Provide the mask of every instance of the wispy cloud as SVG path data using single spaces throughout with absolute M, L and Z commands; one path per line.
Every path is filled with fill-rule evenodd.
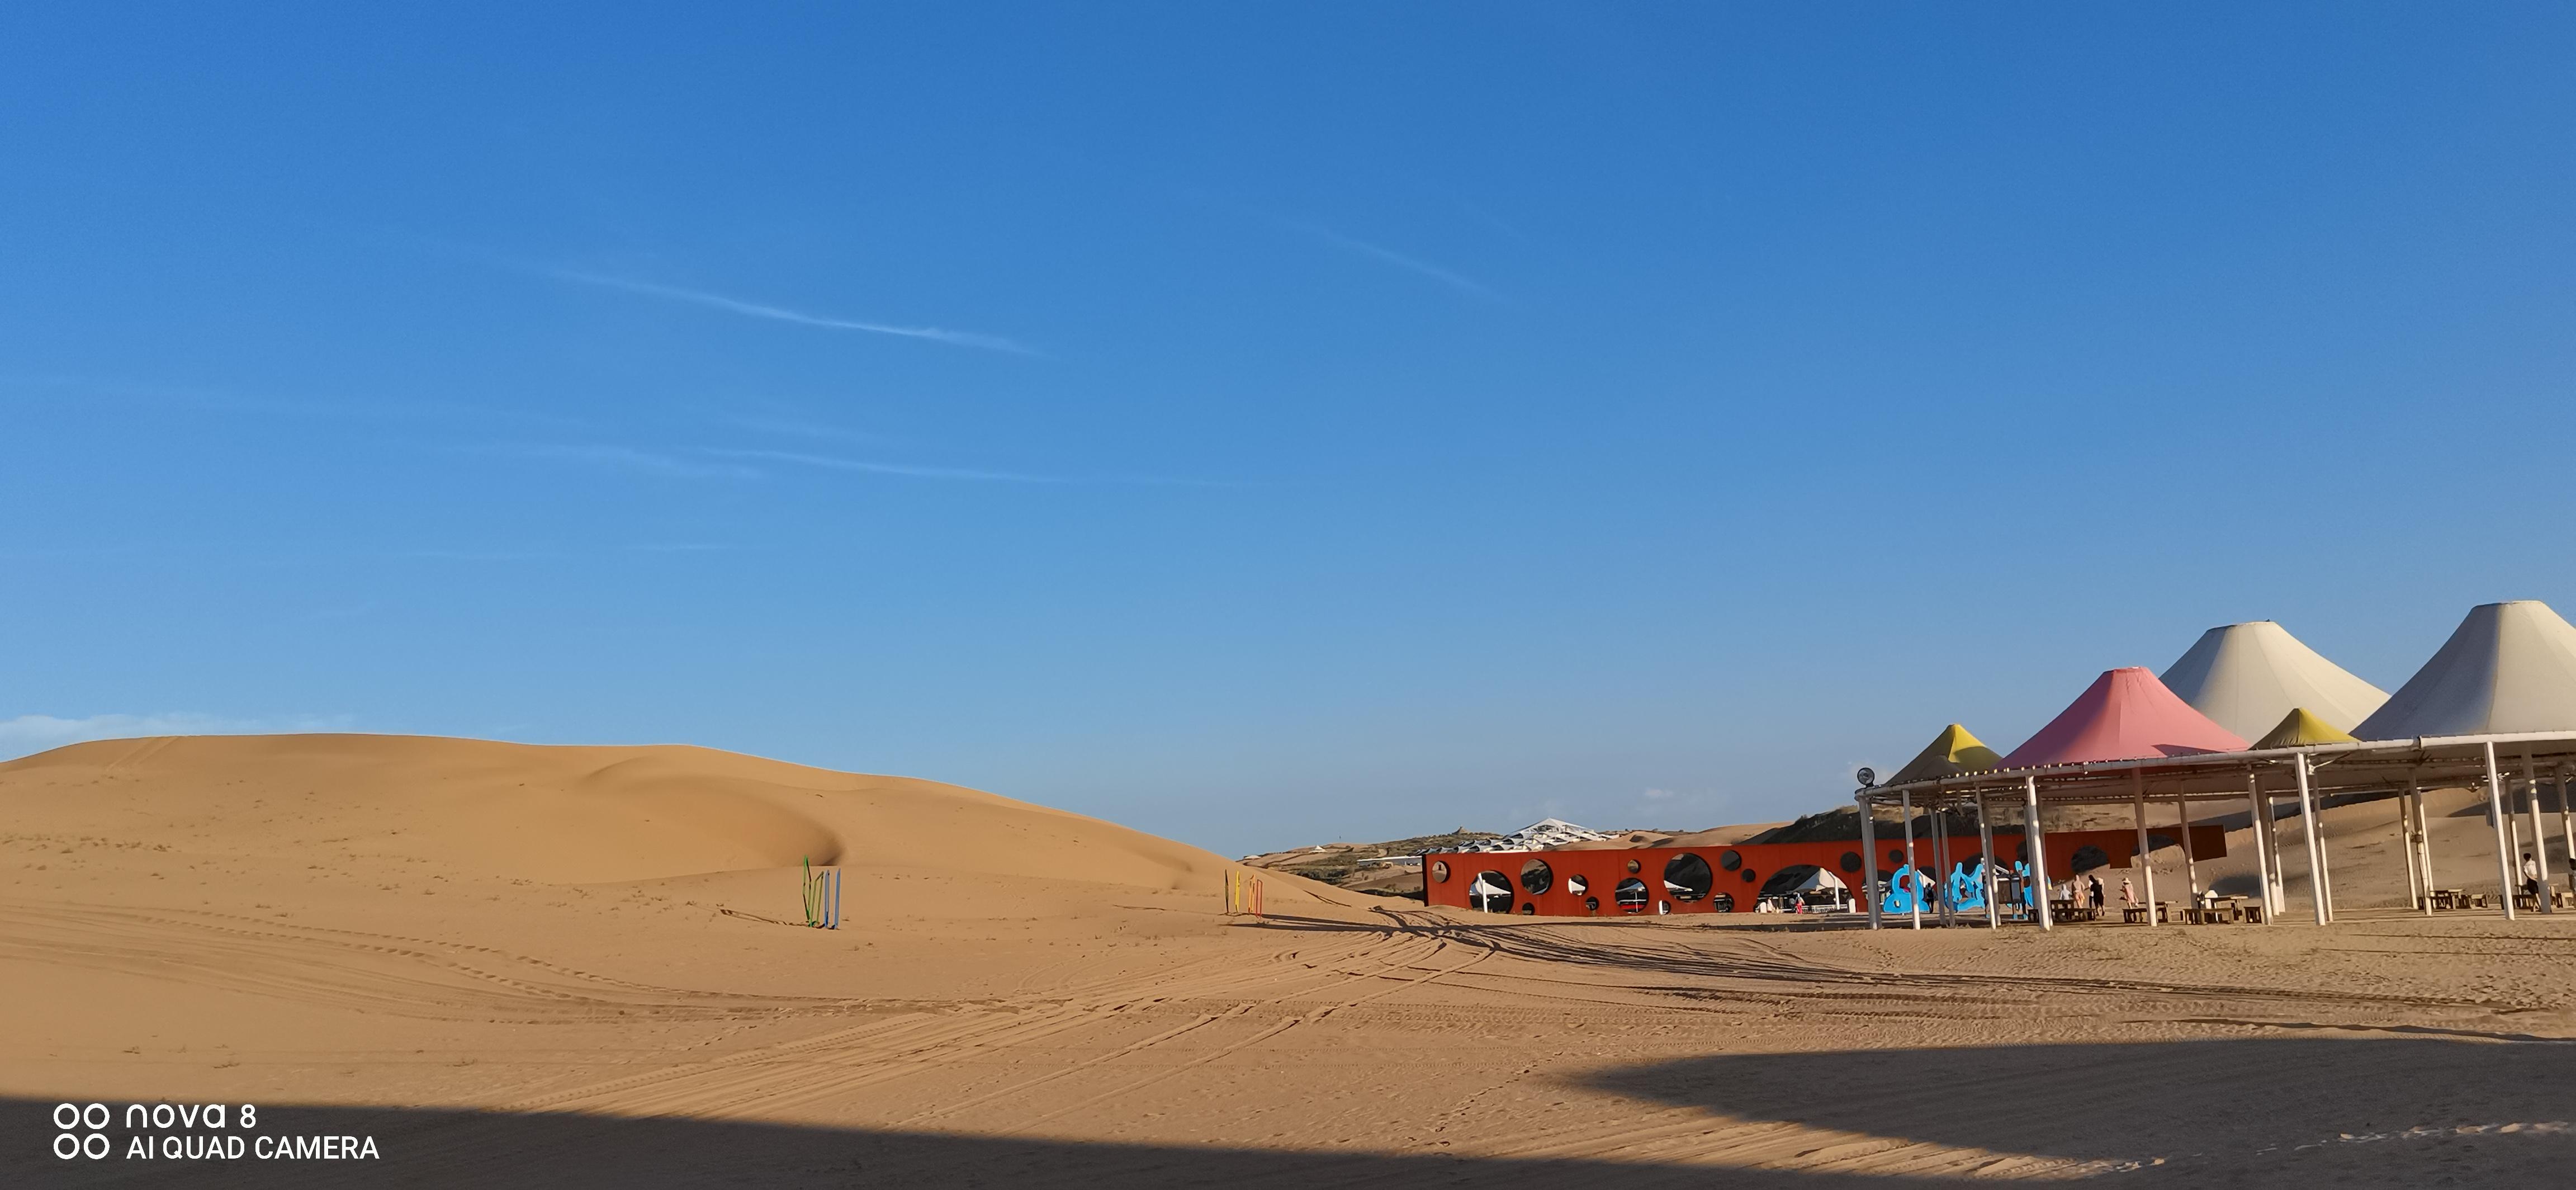
M 478 424 L 515 423 L 575 428 L 587 424 L 580 419 L 539 411 L 453 402 L 357 398 L 342 400 L 281 399 L 243 395 L 222 389 L 146 383 L 77 375 L 0 375 L 0 391 L 54 392 L 56 404 L 76 406 L 121 403 L 190 409 L 208 413 L 381 422 L 458 422 Z
M 1487 301 L 1500 302 L 1505 300 L 1501 294 L 1487 286 L 1440 265 L 1344 234 L 1316 224 L 1300 222 L 1296 226 L 1322 241 L 1432 279 L 1450 287 Z
M 483 452 L 537 460 L 616 469 L 651 476 L 684 479 L 760 479 L 771 473 L 756 464 L 770 464 L 925 480 L 1037 485 L 1105 485 L 1235 487 L 1239 484 L 1194 479 L 1129 475 L 1055 475 L 993 469 L 906 463 L 791 450 L 748 447 L 697 447 L 674 453 L 609 443 L 497 443 L 475 448 Z
M 759 478 L 762 472 L 741 463 L 720 462 L 645 450 L 623 445 L 591 443 L 573 444 L 510 443 L 484 447 L 489 451 L 530 458 L 612 468 L 663 477 L 693 479 L 738 479 Z
M 788 451 L 747 448 L 711 449 L 705 453 L 722 458 L 760 460 L 820 468 L 913 478 L 1011 483 L 1048 484 L 1074 482 L 1063 477 L 990 470 L 901 464 Z
M 352 716 L 305 716 L 281 718 L 230 718 L 197 713 L 180 712 L 144 715 L 104 714 L 74 719 L 32 713 L 0 721 L 0 757 L 20 756 L 89 740 L 175 735 L 240 734 L 337 731 L 348 730 Z
M 378 556 L 394 559 L 474 563 L 565 560 L 576 556 L 573 552 L 561 550 L 505 549 L 417 548 L 387 551 Z
M 749 448 L 709 448 L 702 452 L 713 457 L 753 460 L 860 473 L 933 480 L 1046 485 L 1114 485 L 1231 488 L 1249 486 L 1233 482 L 1159 476 L 1113 474 L 1093 475 L 1053 475 L 985 469 L 906 464 L 793 451 Z
M 782 436 L 839 441 L 868 445 L 895 445 L 903 440 L 894 436 L 809 422 L 775 418 L 739 418 L 733 424 L 758 432 Z
M 618 545 L 587 546 L 576 548 L 501 548 L 483 549 L 461 548 L 421 548 L 390 551 L 375 556 L 408 560 L 492 563 L 597 559 L 615 554 L 687 554 L 737 550 L 745 547 L 725 543 L 692 541 L 662 542 L 647 541 Z
M 709 292 L 589 272 L 555 268 L 541 270 L 546 277 L 704 306 L 745 316 L 825 329 L 861 332 L 925 340 L 948 345 L 1028 355 L 1039 354 L 1028 346 L 1000 336 L 932 327 L 906 326 L 820 315 Z

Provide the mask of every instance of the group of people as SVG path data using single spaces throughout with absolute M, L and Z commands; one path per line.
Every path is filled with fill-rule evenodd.
M 2077 907 L 2097 914 L 2104 907 L 2105 887 L 2097 877 L 2088 875 L 2073 878 L 2059 886 L 2057 899 L 2071 902 Z M 2123 896 L 2125 903 L 2134 904 L 2134 891 L 2124 876 L 2123 883 Z

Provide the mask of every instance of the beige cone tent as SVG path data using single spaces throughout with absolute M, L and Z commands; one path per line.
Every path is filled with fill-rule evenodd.
M 1924 749 L 1884 783 L 1895 784 L 1934 779 L 1996 768 L 2002 757 L 1979 740 L 1959 723 L 1949 725 Z
M 2272 729 L 2290 712 L 2304 708 L 2337 731 L 2349 731 L 2388 700 L 2388 694 L 2323 657 L 2273 621 L 2258 621 L 2211 628 L 2161 676 L 2164 684 L 2198 712 L 2238 735 L 2252 740 Z
M 2576 730 L 2576 628 L 2540 601 L 2515 601 L 2474 607 L 2442 648 L 2379 709 L 2353 730 L 2363 740 L 2395 740 L 2425 737 Z
M 2251 746 L 2255 750 L 2295 747 L 2315 744 L 2355 742 L 2356 737 L 2335 727 L 2303 707 L 2293 709 L 2278 725 Z

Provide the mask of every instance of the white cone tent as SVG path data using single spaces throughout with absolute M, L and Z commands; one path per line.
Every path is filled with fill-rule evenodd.
M 2160 677 L 2164 684 L 2198 712 L 2246 740 L 2259 739 L 2276 727 L 2292 710 L 2304 708 L 2339 731 L 2350 731 L 2389 699 L 2389 694 L 2336 665 L 2271 620 L 2212 627 Z
M 1819 867 L 1793 889 L 1788 891 L 1795 893 L 1803 893 L 1820 890 L 1847 890 L 1848 886 L 1839 877 Z
M 1500 901 L 1507 910 L 1514 896 L 1514 891 L 1506 884 L 1496 883 L 1493 879 L 1495 873 L 1481 873 L 1469 890 L 1470 905 L 1481 910 L 1492 911 L 1494 901 Z
M 2377 711 L 2352 730 L 2363 740 L 2396 740 L 2422 737 L 2576 730 L 2576 628 L 2540 601 L 2515 601 L 2474 607 L 2440 650 Z

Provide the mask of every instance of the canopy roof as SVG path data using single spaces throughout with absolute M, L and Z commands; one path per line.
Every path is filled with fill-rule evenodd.
M 1916 756 L 1886 780 L 1890 783 L 1902 783 L 1992 769 L 2001 764 L 2002 757 L 1959 724 L 1951 723 Z
M 1918 813 L 1937 807 L 1972 808 L 1998 797 L 2018 799 L 2035 792 L 2042 805 L 2131 805 L 2141 791 L 2153 802 L 2177 798 L 2243 808 L 2251 780 L 2276 795 L 2296 788 L 2296 768 L 2306 760 L 2313 796 L 2385 795 L 2413 788 L 2484 788 L 2491 776 L 2487 759 L 2492 753 L 2508 784 L 2521 785 L 2527 773 L 2576 783 L 2576 731 L 2371 740 L 2100 762 L 1968 774 L 1907 785 L 1880 785 L 1857 790 L 1854 797 L 1865 803 L 1892 807 L 1909 799 Z
M 2576 629 L 2543 602 L 2515 601 L 2474 607 L 2440 650 L 2381 707 L 2353 730 L 2364 740 L 2395 740 L 2421 737 L 2576 730 Z
M 2244 750 L 2247 741 L 2192 709 L 2142 666 L 2108 670 L 2051 722 L 2001 761 L 2001 767 L 2016 768 Z
M 2312 744 L 2353 742 L 2355 737 L 2338 729 L 2305 708 L 2293 708 L 2275 727 L 2252 746 L 2256 750 L 2293 747 Z
M 1848 886 L 1836 875 L 1818 866 L 1793 889 L 1787 890 L 1792 893 L 1801 893 L 1823 889 L 1847 890 Z
M 2232 733 L 2251 739 L 2271 728 L 2293 709 L 2304 708 L 2339 732 L 2349 730 L 2387 702 L 2390 695 L 2329 661 L 2272 621 L 2258 621 L 2211 628 L 2161 676 L 2163 684 L 2190 706 Z

